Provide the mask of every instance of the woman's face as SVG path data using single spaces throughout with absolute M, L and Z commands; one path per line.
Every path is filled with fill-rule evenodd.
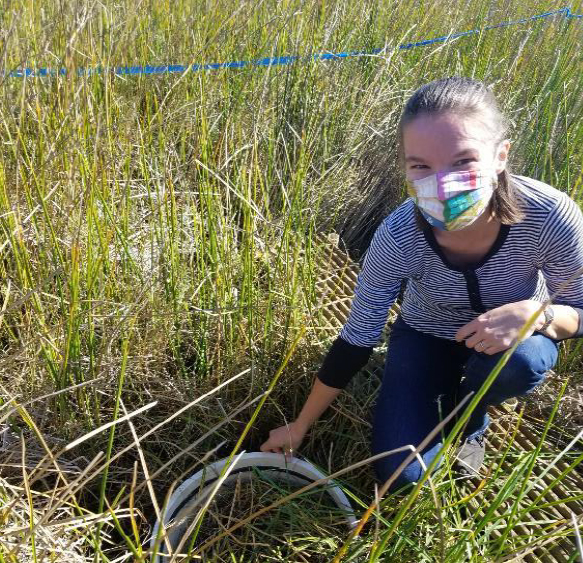
M 450 112 L 435 115 L 421 114 L 403 127 L 403 147 L 405 162 L 405 171 L 408 178 L 412 180 L 420 179 L 438 172 L 454 172 L 458 170 L 469 170 L 490 166 L 498 173 L 505 169 L 510 144 L 508 140 L 504 140 L 497 147 L 490 137 L 489 132 L 479 120 L 469 117 L 462 117 Z

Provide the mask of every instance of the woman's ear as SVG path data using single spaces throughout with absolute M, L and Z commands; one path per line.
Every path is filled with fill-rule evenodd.
M 495 157 L 495 161 L 496 173 L 501 173 L 506 167 L 508 159 L 508 156 L 511 144 L 509 139 L 505 139 L 499 143 Z

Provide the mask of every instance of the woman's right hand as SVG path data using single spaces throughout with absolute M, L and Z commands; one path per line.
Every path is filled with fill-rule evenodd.
M 291 459 L 299 447 L 303 440 L 308 429 L 307 427 L 295 421 L 289 424 L 270 430 L 269 437 L 260 447 L 260 451 L 267 452 L 284 453 L 287 462 Z

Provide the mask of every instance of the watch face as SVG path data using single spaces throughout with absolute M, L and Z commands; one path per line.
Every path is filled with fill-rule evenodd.
M 549 305 L 548 307 L 544 309 L 545 322 L 544 323 L 540 330 L 541 331 L 545 331 L 548 327 L 552 321 L 554 316 L 552 308 Z
M 550 306 L 545 309 L 545 318 L 547 322 L 553 321 L 552 320 L 554 316 L 554 313 L 551 307 Z

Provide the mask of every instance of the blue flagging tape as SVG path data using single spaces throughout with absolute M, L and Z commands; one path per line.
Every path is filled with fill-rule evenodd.
M 266 66 L 285 65 L 301 60 L 323 60 L 342 59 L 353 56 L 374 55 L 384 51 L 380 47 L 369 51 L 355 51 L 340 53 L 325 53 L 304 57 L 298 55 L 273 57 L 247 61 L 236 61 L 219 63 L 184 65 L 165 65 L 125 66 L 111 67 L 103 69 L 101 65 L 92 68 L 79 67 L 76 72 L 77 76 L 97 74 L 108 72 L 118 75 L 152 74 L 171 73 L 183 73 L 188 70 L 196 71 L 229 68 L 241 68 L 249 66 Z M 560 9 L 543 13 L 520 19 L 487 26 L 483 28 L 460 32 L 431 39 L 399 45 L 396 49 L 405 50 L 429 45 L 461 37 L 480 33 L 484 31 L 501 28 L 546 18 L 555 15 L 561 15 L 569 19 L 583 19 L 583 15 L 573 14 L 568 6 Z M 30 68 L 8 72 L 7 77 L 38 77 L 62 75 L 67 75 L 67 68 L 58 69 L 42 68 L 35 70 Z M 4 77 L 5 71 L 1 70 L 0 75 Z

